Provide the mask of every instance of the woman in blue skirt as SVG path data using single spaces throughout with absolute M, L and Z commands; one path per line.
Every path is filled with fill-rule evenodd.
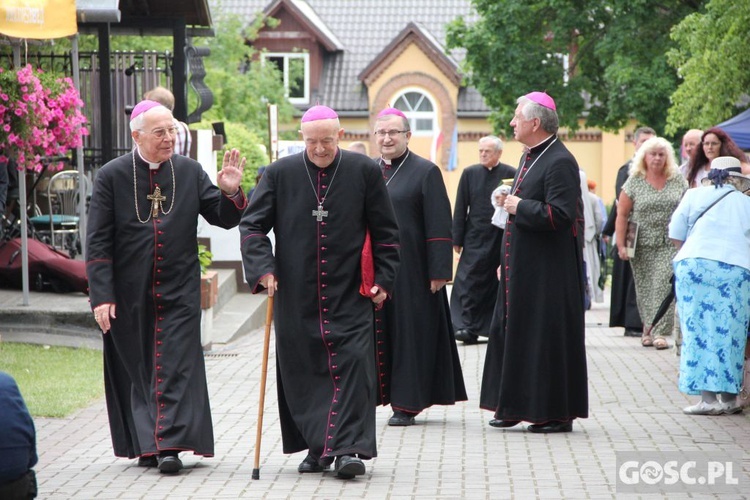
M 679 250 L 674 260 L 674 265 L 677 306 L 684 338 L 680 363 L 679 388 L 682 393 L 701 396 L 700 402 L 683 410 L 685 414 L 702 415 L 715 415 L 739 413 L 742 409 L 736 401 L 742 385 L 745 346 L 750 318 L 750 197 L 745 194 L 750 188 L 750 177 L 741 174 L 741 162 L 733 157 L 719 157 L 713 160 L 709 174 L 702 187 L 687 191 L 672 217 L 668 234 Z

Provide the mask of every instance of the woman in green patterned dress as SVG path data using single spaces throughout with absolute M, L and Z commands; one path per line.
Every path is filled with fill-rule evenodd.
M 644 323 L 644 331 L 641 342 L 644 347 L 654 346 L 658 349 L 665 349 L 670 346 L 664 337 L 672 333 L 674 314 L 674 304 L 656 325 L 650 324 L 663 300 L 671 290 L 672 260 L 676 252 L 668 237 L 668 226 L 671 216 L 688 186 L 678 169 L 673 148 L 667 140 L 659 137 L 653 137 L 645 142 L 638 151 L 633 161 L 629 178 L 623 186 L 618 202 L 618 213 L 616 223 L 616 241 L 620 258 L 630 261 L 634 276 L 638 308 Z M 637 241 L 634 255 L 630 258 L 625 243 L 629 220 L 638 224 Z

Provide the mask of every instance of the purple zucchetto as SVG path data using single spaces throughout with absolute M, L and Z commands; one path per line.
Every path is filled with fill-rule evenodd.
M 338 117 L 337 113 L 331 108 L 326 106 L 320 105 L 315 105 L 307 110 L 303 115 L 301 121 L 303 123 L 314 121 L 332 119 L 337 119 Z
M 138 116 L 155 107 L 161 106 L 164 107 L 161 103 L 151 100 L 141 100 L 133 109 L 130 117 L 130 121 L 132 121 Z
M 526 94 L 524 97 L 538 104 L 551 110 L 556 111 L 556 106 L 554 100 L 545 92 L 540 92 L 536 91 Z
M 392 107 L 388 107 L 378 113 L 377 118 L 379 118 L 390 115 L 393 115 L 401 117 L 405 119 L 407 118 L 405 114 L 400 110 L 396 108 Z

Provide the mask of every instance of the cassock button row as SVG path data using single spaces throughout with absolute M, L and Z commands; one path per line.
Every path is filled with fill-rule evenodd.
M 163 231 L 159 230 L 157 232 L 158 235 L 162 235 L 164 234 Z
M 157 341 L 157 345 L 162 345 L 162 341 L 158 340 L 160 341 Z M 163 318 L 159 318 L 160 320 Z
M 157 358 L 161 357 L 161 353 L 157 352 L 156 355 Z
M 162 396 L 163 393 L 161 391 L 157 391 L 157 394 L 158 396 Z
M 158 379 L 159 384 L 160 383 L 163 382 L 163 379 Z
M 325 234 L 321 234 L 321 238 L 323 239 L 327 238 L 327 235 Z
M 322 288 L 326 288 L 327 286 L 328 285 L 324 283 L 322 284 L 321 285 Z
M 328 324 L 331 322 L 328 320 L 324 320 L 323 322 L 324 324 Z
M 326 189 L 327 187 L 328 186 L 324 184 L 322 185 L 321 186 L 322 189 Z
M 323 311 L 323 312 L 327 313 L 329 310 L 328 308 L 324 308 Z
M 331 330 L 324 330 L 324 332 L 326 335 L 331 333 Z
M 337 369 L 337 365 L 332 365 L 331 368 L 333 369 Z

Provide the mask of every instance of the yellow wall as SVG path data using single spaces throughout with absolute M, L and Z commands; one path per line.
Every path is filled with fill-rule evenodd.
M 596 129 L 587 129 L 582 120 L 578 138 L 565 140 L 565 144 L 578 161 L 579 165 L 597 185 L 596 192 L 608 205 L 614 198 L 614 187 L 617 171 L 633 154 L 633 145 L 626 138 L 633 129 L 633 123 L 618 133 L 602 132 Z M 412 43 L 386 68 L 377 77 L 367 88 L 373 110 L 372 101 L 388 83 L 407 74 L 418 74 L 427 75 L 439 83 L 447 92 L 451 106 L 456 110 L 458 89 L 453 83 L 416 44 Z M 478 163 L 478 141 L 479 137 L 493 133 L 489 122 L 482 118 L 458 118 L 457 126 L 460 137 L 469 134 L 477 140 L 460 140 L 457 151 L 458 167 L 450 172 L 439 162 L 449 196 L 453 205 L 461 173 L 465 167 Z M 512 136 L 504 140 L 505 145 L 501 161 L 516 168 L 523 153 L 523 145 L 514 140 Z M 409 146 L 414 153 L 430 159 L 433 140 L 433 136 L 412 136 Z M 371 132 L 368 118 L 352 119 L 342 118 L 342 125 L 346 131 L 356 133 Z M 420 85 L 411 85 L 407 83 L 402 89 L 409 86 L 418 88 L 432 96 L 438 106 L 442 105 L 434 92 Z M 373 143 L 368 137 L 368 154 L 373 157 L 378 155 Z M 437 109 L 438 128 L 443 128 L 442 117 L 445 110 Z M 445 147 L 450 147 L 450 136 L 443 139 Z M 353 141 L 342 141 L 341 146 L 345 148 Z M 396 96 L 399 90 L 387 99 Z

